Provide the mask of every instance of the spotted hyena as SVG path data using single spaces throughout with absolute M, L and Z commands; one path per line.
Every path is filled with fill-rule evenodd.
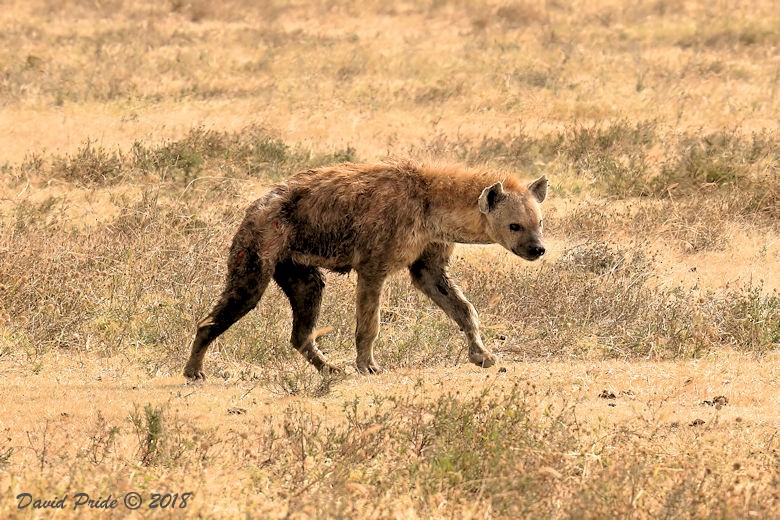
M 546 197 L 548 182 L 544 176 L 525 186 L 512 176 L 447 167 L 429 167 L 411 163 L 393 164 L 346 164 L 305 171 L 274 187 L 269 193 L 249 206 L 230 248 L 226 285 L 218 302 L 198 327 L 184 374 L 189 379 L 204 379 L 203 360 L 209 344 L 256 305 L 272 278 L 281 288 L 291 303 L 293 314 L 291 345 L 321 371 L 337 370 L 318 349 L 313 338 L 324 289 L 323 268 L 341 273 L 357 271 L 356 325 L 357 369 L 363 373 L 378 373 L 381 369 L 373 355 L 373 343 L 378 333 L 380 297 L 388 274 L 408 268 L 414 286 L 431 298 L 467 335 L 470 361 L 485 368 L 494 365 L 496 358 L 481 342 L 477 313 L 448 275 L 448 265 L 455 243 L 478 244 L 497 243 L 528 261 L 536 260 L 546 252 L 542 240 L 542 219 L 540 205 Z

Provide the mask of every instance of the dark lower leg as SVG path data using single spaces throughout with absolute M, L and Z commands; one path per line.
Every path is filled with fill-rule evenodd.
M 252 272 L 233 273 L 228 279 L 227 285 L 219 300 L 207 317 L 200 321 L 192 344 L 191 353 L 184 371 L 186 377 L 192 379 L 206 379 L 202 368 L 203 360 L 209 345 L 220 335 L 257 305 L 271 277 L 259 271 Z
M 290 301 L 293 314 L 293 324 L 291 338 L 291 345 L 297 350 L 313 365 L 320 371 L 325 370 L 333 371 L 338 370 L 326 358 L 322 352 L 317 348 L 314 333 L 321 306 L 321 302 L 325 284 L 323 275 L 317 267 L 304 266 L 288 262 L 277 264 L 274 274 L 274 278 Z

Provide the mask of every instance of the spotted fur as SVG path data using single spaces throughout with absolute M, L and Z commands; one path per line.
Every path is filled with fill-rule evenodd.
M 302 172 L 273 187 L 268 194 L 251 204 L 230 248 L 226 286 L 216 306 L 199 324 L 184 373 L 190 379 L 204 379 L 203 358 L 210 343 L 257 304 L 271 279 L 283 289 L 293 309 L 292 345 L 320 370 L 336 370 L 317 347 L 313 338 L 325 283 L 322 268 L 342 273 L 357 271 L 356 331 L 357 369 L 366 374 L 381 371 L 373 355 L 373 344 L 379 329 L 379 306 L 384 280 L 393 272 L 408 268 L 413 284 L 443 309 L 463 329 L 469 344 L 469 360 L 485 368 L 494 365 L 495 357 L 482 344 L 476 311 L 446 272 L 455 243 L 487 244 L 497 243 L 529 261 L 543 255 L 541 202 L 546 198 L 547 179 L 543 177 L 526 186 L 512 176 L 450 167 L 431 167 L 409 162 L 390 164 L 344 164 Z

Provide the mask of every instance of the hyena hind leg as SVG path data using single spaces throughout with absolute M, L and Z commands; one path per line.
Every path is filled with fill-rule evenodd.
M 323 275 L 318 267 L 306 266 L 287 261 L 277 264 L 274 274 L 274 279 L 286 295 L 291 305 L 293 314 L 293 323 L 291 339 L 291 346 L 297 350 L 313 365 L 322 373 L 337 373 L 341 371 L 329 362 L 322 352 L 317 348 L 314 336 L 314 332 L 319 314 L 325 284 Z
M 190 357 L 185 367 L 184 376 L 191 380 L 205 380 L 205 374 L 203 370 L 203 360 L 208 347 L 215 339 L 256 306 L 270 281 L 271 276 L 270 269 L 263 269 L 263 266 L 244 257 L 243 251 L 239 251 L 235 256 L 231 258 L 226 285 L 219 300 L 207 317 L 200 321 L 192 344 Z

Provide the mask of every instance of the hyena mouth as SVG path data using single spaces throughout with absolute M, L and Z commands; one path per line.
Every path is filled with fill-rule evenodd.
M 513 248 L 512 251 L 515 254 L 526 260 L 530 261 L 534 261 L 540 258 L 544 255 L 546 250 L 543 246 L 532 246 L 525 248 Z

